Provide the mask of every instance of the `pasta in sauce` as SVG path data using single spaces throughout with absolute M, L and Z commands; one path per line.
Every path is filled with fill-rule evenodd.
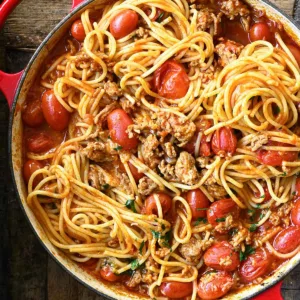
M 239 0 L 207 1 L 165 0 L 127 0 L 94 7 L 83 12 L 47 62 L 30 91 L 23 109 L 25 162 L 24 179 L 28 185 L 28 204 L 35 214 L 51 242 L 88 272 L 105 282 L 113 282 L 132 292 L 144 294 L 153 299 L 216 299 L 250 284 L 260 283 L 284 262 L 296 254 L 300 248 L 300 181 L 297 176 L 300 170 L 299 152 L 300 50 L 279 24 L 267 18 L 263 12 L 255 10 Z

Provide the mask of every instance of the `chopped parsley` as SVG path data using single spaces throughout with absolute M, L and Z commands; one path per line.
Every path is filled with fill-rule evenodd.
M 262 204 L 257 204 L 256 207 L 258 209 L 260 209 L 261 205 Z
M 151 232 L 153 236 L 155 239 L 159 239 L 161 235 L 161 233 L 153 230 L 151 228 Z
M 126 201 L 125 206 L 129 209 L 133 211 L 135 213 L 137 212 L 135 206 L 134 202 L 136 202 L 132 199 L 130 199 Z
M 292 191 L 292 195 L 295 196 L 296 194 L 295 190 L 293 193 Z
M 259 217 L 259 221 L 260 220 L 266 215 L 262 213 L 261 213 Z
M 255 210 L 248 209 L 247 212 L 248 215 L 253 215 L 254 211 Z
M 280 110 L 279 106 L 275 105 L 273 108 L 274 114 L 277 115 L 279 114 L 281 110 Z
M 199 224 L 201 223 L 206 224 L 207 222 L 207 218 L 201 217 L 200 217 L 195 221 L 194 226 L 200 225 Z
M 122 146 L 118 146 L 114 148 L 114 150 L 118 151 L 122 149 Z
M 223 222 L 227 219 L 224 217 L 220 218 L 218 218 L 214 221 L 219 222 Z
M 161 236 L 161 239 L 164 241 L 162 242 L 163 246 L 164 246 L 168 248 L 171 248 L 170 244 L 171 238 L 171 231 L 169 231 L 163 236 Z
M 164 15 L 164 12 L 163 12 L 158 16 L 157 21 L 159 24 L 161 22 Z
M 142 242 L 139 248 L 139 253 L 142 254 L 142 251 L 144 247 L 145 243 L 145 241 L 142 241 Z
M 161 224 L 161 225 L 162 230 L 166 230 L 164 229 L 166 228 L 164 224 Z
M 264 194 L 259 197 L 261 198 L 265 198 L 265 194 Z
M 282 176 L 286 176 L 287 174 L 288 173 L 284 172 L 280 175 Z
M 246 258 L 250 255 L 255 253 L 255 249 L 250 246 L 251 245 L 247 245 L 245 246 L 245 250 L 244 252 L 240 251 L 239 253 L 239 257 L 240 261 L 242 261 L 246 260 Z
M 139 263 L 138 259 L 136 259 L 132 261 L 131 264 L 131 269 L 134 270 L 135 270 L 140 266 Z
M 257 229 L 257 225 L 255 224 L 251 224 L 250 228 L 249 226 L 249 231 L 252 232 L 253 232 Z
M 109 189 L 110 185 L 108 184 L 104 184 L 103 186 L 102 184 L 102 189 L 105 190 Z
M 195 210 L 200 211 L 205 211 L 209 209 L 210 208 L 198 208 Z
M 232 228 L 231 230 L 230 228 L 229 234 L 231 237 L 235 235 L 238 231 L 238 229 L 236 228 Z

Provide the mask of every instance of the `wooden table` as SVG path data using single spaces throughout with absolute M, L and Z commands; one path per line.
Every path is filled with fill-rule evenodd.
M 8 163 L 7 138 L 9 111 L 4 99 L 0 94 L 0 222 L 1 226 L 0 235 L 0 299 L 25 300 L 98 300 L 103 299 L 80 284 L 65 272 L 50 258 L 34 235 L 21 210 L 13 189 Z M 19 6 L 8 20 L 5 27 L 0 33 L 0 68 L 10 72 L 15 72 L 23 69 L 36 48 L 48 33 L 61 18 L 67 14 L 70 9 L 71 0 L 23 0 Z M 284 281 L 282 293 L 285 300 L 300 299 L 300 265 Z M 272 0 L 287 13 L 294 16 L 296 20 L 300 21 L 300 10 L 296 2 L 294 11 L 294 0 Z

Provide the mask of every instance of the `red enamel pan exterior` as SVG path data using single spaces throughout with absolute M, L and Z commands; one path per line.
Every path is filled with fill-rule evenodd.
M 26 206 L 26 201 L 24 201 L 24 183 L 22 182 L 22 175 L 17 175 L 18 170 L 20 170 L 22 164 L 19 159 L 15 159 L 15 152 L 20 150 L 21 144 L 15 136 L 20 130 L 15 130 L 17 114 L 19 113 L 22 100 L 22 93 L 25 94 L 29 87 L 29 83 L 26 84 L 27 77 L 32 77 L 34 72 L 31 68 L 38 60 L 42 60 L 48 55 L 43 47 L 52 44 L 48 41 L 55 43 L 60 39 L 55 37 L 60 29 L 75 19 L 74 16 L 94 2 L 105 2 L 102 0 L 73 0 L 71 13 L 47 36 L 45 40 L 37 50 L 25 71 L 14 74 L 6 74 L 0 70 L 0 91 L 2 91 L 6 98 L 9 106 L 12 110 L 10 124 L 9 136 L 11 161 L 11 169 L 17 193 L 21 206 L 35 233 L 44 247 L 53 258 L 70 274 L 86 286 L 101 295 L 111 299 L 143 299 L 145 298 L 132 295 L 125 292 L 121 292 L 111 286 L 107 286 L 99 282 L 87 275 L 73 263 L 63 256 L 52 246 L 43 233 L 33 215 Z M 294 268 L 300 262 L 300 253 L 293 258 L 283 267 L 260 285 L 248 287 L 239 292 L 226 296 L 226 299 L 230 299 L 234 300 L 241 299 L 266 300 L 282 300 L 281 292 L 282 278 Z M 258 8 L 266 10 L 268 16 L 283 23 L 285 29 L 289 32 L 293 39 L 299 43 L 300 37 L 300 31 L 297 27 L 294 21 L 269 2 L 260 0 L 247 0 L 249 4 Z M 19 4 L 20 0 L 5 0 L 0 6 L 0 30 L 6 19 L 15 7 Z

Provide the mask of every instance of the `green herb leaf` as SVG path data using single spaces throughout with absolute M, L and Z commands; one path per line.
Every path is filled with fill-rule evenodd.
M 238 231 L 238 229 L 236 228 L 232 228 L 231 230 L 230 228 L 229 234 L 231 237 L 235 235 Z
M 249 226 L 249 231 L 252 232 L 253 232 L 257 229 L 257 225 L 255 224 L 251 224 L 250 228 Z
M 200 217 L 195 221 L 194 226 L 200 225 L 199 224 L 201 223 L 206 224 L 207 223 L 207 219 L 203 217 Z
M 114 150 L 118 151 L 122 149 L 122 146 L 118 146 L 114 148 Z
M 224 217 L 220 218 L 218 218 L 217 217 L 216 222 L 223 222 L 227 219 Z
M 292 195 L 296 195 L 296 194 L 295 190 L 293 193 L 292 191 Z
M 265 194 L 261 196 L 259 197 L 261 198 L 265 198 Z
M 200 211 L 205 211 L 209 209 L 210 208 L 198 208 L 195 210 Z
M 164 224 L 161 224 L 161 225 L 162 230 L 166 230 L 164 229 L 166 228 Z
M 275 115 L 278 115 L 279 114 L 281 110 L 280 110 L 279 106 L 275 105 L 273 108 L 273 111 Z
M 160 23 L 161 22 L 164 15 L 164 12 L 162 12 L 157 19 L 156 22 Z
M 262 204 L 257 204 L 256 207 L 258 209 L 260 209 L 261 205 Z
M 240 261 L 246 260 L 246 258 L 250 255 L 255 253 L 255 249 L 250 246 L 251 245 L 246 245 L 245 250 L 244 252 L 240 251 L 239 253 L 239 257 Z
M 132 211 L 136 213 L 137 212 L 135 206 L 135 201 L 132 199 L 130 199 L 126 201 L 125 205 L 127 208 L 132 210 Z
M 164 246 L 168 248 L 171 248 L 170 243 L 172 235 L 171 236 L 172 232 L 171 231 L 167 231 L 165 235 L 160 237 L 163 241 L 162 243 L 163 245 Z
M 108 184 L 104 184 L 103 186 L 102 184 L 102 189 L 105 190 L 109 189 L 110 185 Z
M 248 209 L 247 212 L 248 215 L 253 215 L 254 211 L 255 210 Z
M 138 259 L 136 259 L 132 261 L 131 264 L 131 269 L 134 270 L 135 270 L 140 266 L 139 263 Z
M 139 248 L 139 253 L 142 254 L 142 251 L 144 247 L 145 243 L 145 241 L 142 241 L 142 242 Z
M 153 236 L 155 239 L 159 239 L 161 235 L 161 233 L 153 230 L 151 228 L 151 232 Z
M 288 173 L 284 172 L 280 175 L 282 176 L 286 176 L 287 174 Z

